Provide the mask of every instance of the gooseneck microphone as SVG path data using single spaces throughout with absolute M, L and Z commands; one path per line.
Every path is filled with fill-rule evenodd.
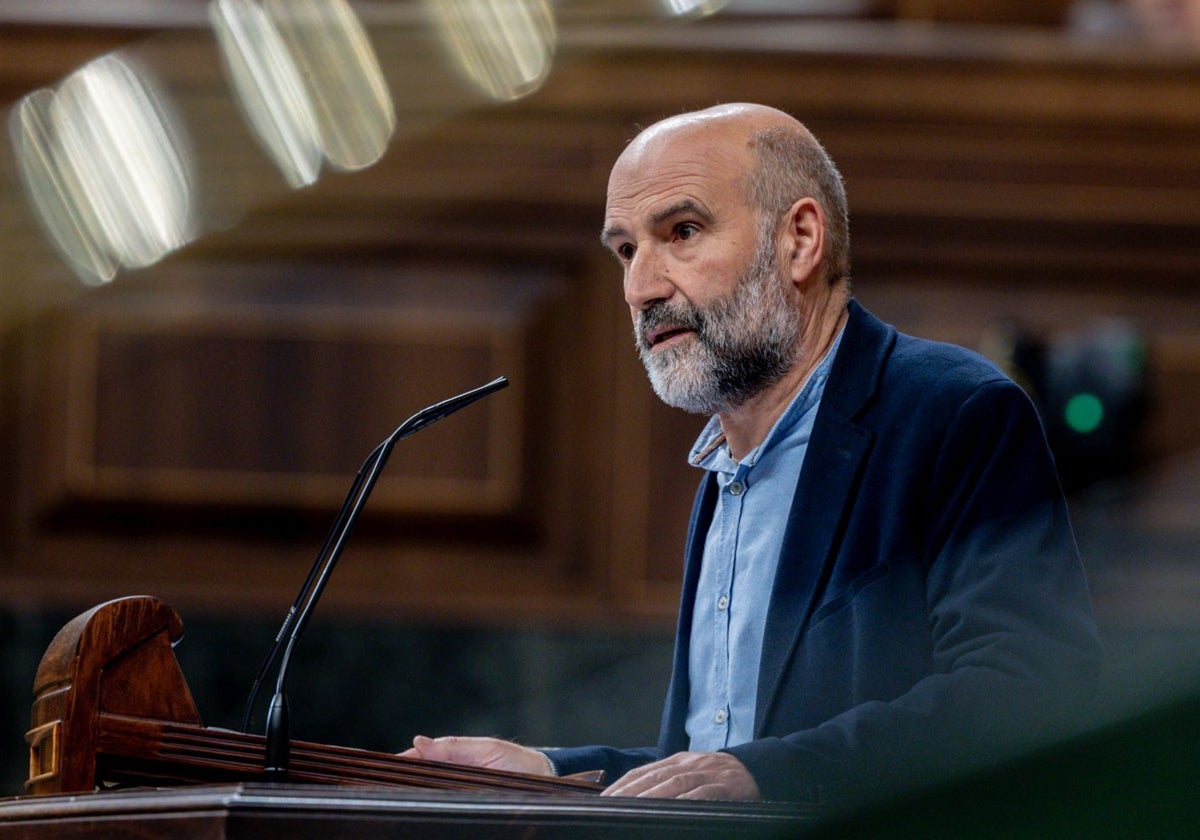
M 277 674 L 275 692 L 269 704 L 265 732 L 266 738 L 264 770 L 268 781 L 284 781 L 287 777 L 290 748 L 290 719 L 285 689 L 287 673 L 293 651 L 345 545 L 351 531 L 395 445 L 400 441 L 437 422 L 471 403 L 507 386 L 508 378 L 501 376 L 481 386 L 423 409 L 409 418 L 392 432 L 367 458 L 358 472 L 329 533 L 255 678 L 244 712 L 242 731 L 248 733 L 252 714 L 262 683 L 282 650 L 283 654 Z

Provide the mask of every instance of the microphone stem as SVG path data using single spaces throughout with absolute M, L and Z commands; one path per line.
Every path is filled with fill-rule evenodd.
M 364 505 L 397 442 L 438 421 L 471 403 L 507 385 L 507 378 L 499 377 L 485 385 L 427 408 L 409 418 L 372 452 L 359 471 L 334 524 L 296 600 L 288 614 L 256 679 L 245 712 L 243 731 L 247 731 L 254 703 L 263 678 L 278 654 L 283 637 L 288 637 L 277 673 L 276 689 L 268 710 L 264 763 L 267 781 L 282 781 L 287 779 L 290 754 L 290 716 L 286 695 L 286 680 L 292 655 Z
M 277 659 L 298 615 L 308 597 L 319 570 L 335 539 L 345 526 L 352 503 L 357 497 L 367 470 L 375 462 L 383 448 L 381 443 L 371 454 L 359 470 L 332 526 L 293 604 L 289 609 L 268 653 L 261 664 L 252 685 L 245 707 L 242 722 L 242 732 L 248 734 L 254 707 L 264 680 Z
M 305 587 L 307 591 L 294 623 L 280 662 L 274 695 L 269 706 L 265 732 L 266 737 L 264 770 L 268 782 L 281 782 L 287 779 L 290 757 L 290 715 L 286 695 L 286 680 L 295 646 L 305 629 L 313 607 L 319 599 L 339 558 L 360 511 L 378 478 L 394 446 L 394 440 L 389 439 L 376 452 L 365 480 L 356 482 L 357 493 L 351 492 L 352 502 L 338 526 L 327 541 L 324 563 L 311 571 Z
M 266 738 L 264 754 L 264 772 L 267 782 L 283 782 L 287 780 L 290 757 L 290 717 L 287 699 L 284 693 L 278 691 L 272 698 L 269 706 L 265 732 Z

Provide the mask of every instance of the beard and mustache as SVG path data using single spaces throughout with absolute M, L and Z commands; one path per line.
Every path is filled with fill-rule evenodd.
M 638 313 L 634 328 L 635 343 L 655 393 L 667 404 L 692 413 L 715 414 L 737 407 L 783 377 L 795 362 L 796 351 L 804 319 L 797 302 L 786 293 L 791 284 L 781 271 L 772 236 L 761 230 L 753 259 L 731 293 L 698 307 L 682 299 L 674 302 L 662 301 Z M 694 330 L 694 339 L 652 353 L 647 337 L 652 330 L 665 325 Z

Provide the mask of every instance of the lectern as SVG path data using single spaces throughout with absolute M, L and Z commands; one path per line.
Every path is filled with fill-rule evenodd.
M 153 597 L 129 597 L 101 604 L 70 621 L 53 640 L 37 670 L 29 743 L 30 765 L 26 796 L 0 802 L 0 840 L 110 836 L 149 838 L 319 838 L 450 837 L 454 838 L 791 836 L 816 820 L 816 813 L 787 805 L 658 801 L 599 797 L 600 781 L 586 778 L 553 778 L 446 764 L 357 749 L 292 740 L 288 784 L 265 783 L 263 736 L 204 726 L 172 649 L 184 631 L 178 613 Z

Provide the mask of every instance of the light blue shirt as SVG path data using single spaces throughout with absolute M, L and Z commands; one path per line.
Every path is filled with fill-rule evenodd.
M 828 374 L 841 339 L 840 333 L 824 358 L 759 446 L 738 462 L 731 458 L 717 417 L 712 418 L 696 442 L 688 462 L 715 474 L 719 491 L 713 517 L 705 542 L 690 639 L 689 658 L 690 691 L 686 728 L 692 750 L 710 752 L 753 739 L 759 668 L 766 616 L 790 508 Z

